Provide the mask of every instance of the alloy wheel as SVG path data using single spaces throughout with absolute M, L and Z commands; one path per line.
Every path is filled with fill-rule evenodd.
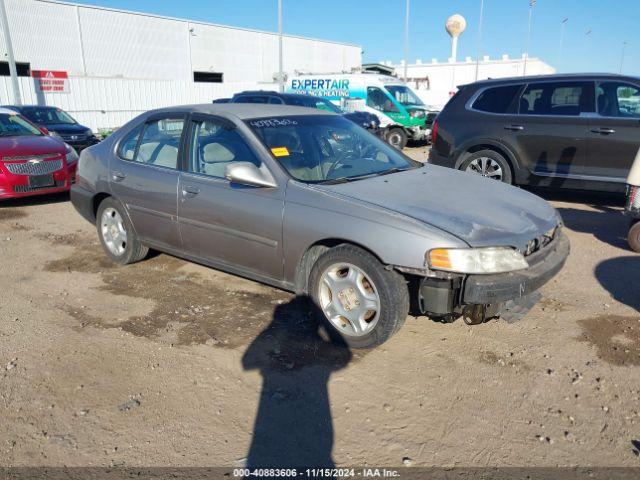
M 499 163 L 493 159 L 488 157 L 480 157 L 472 160 L 466 168 L 465 171 L 482 175 L 483 177 L 490 178 L 495 180 L 502 181 L 503 177 L 503 170 Z

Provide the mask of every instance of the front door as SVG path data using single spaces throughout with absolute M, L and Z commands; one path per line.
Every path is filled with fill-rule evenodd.
M 640 146 L 640 86 L 618 81 L 605 81 L 597 83 L 596 92 L 597 113 L 591 120 L 588 136 L 588 160 L 584 173 L 596 180 L 609 181 L 624 183 Z
M 565 178 L 582 171 L 585 165 L 587 148 L 586 135 L 589 125 L 589 115 L 593 113 L 593 82 L 537 82 L 529 84 L 521 95 L 519 102 L 519 113 L 516 118 L 510 118 L 509 124 L 504 127 L 511 130 L 523 166 L 540 179 L 563 182 Z
M 234 271 L 280 280 L 283 274 L 282 239 L 282 217 L 284 205 L 284 187 L 263 188 L 233 184 L 224 177 L 226 166 L 237 161 L 250 162 L 263 169 L 267 168 L 254 152 L 236 126 L 228 120 L 209 116 L 192 117 L 189 138 L 189 150 L 186 169 L 180 176 L 178 188 L 179 196 L 178 216 L 184 249 L 190 255 L 225 266 Z
M 185 116 L 175 115 L 168 117 L 154 117 L 125 136 L 118 146 L 117 155 L 110 163 L 110 183 L 113 195 L 125 205 L 137 233 L 141 240 L 160 246 L 179 248 L 181 244 L 177 224 L 177 191 L 179 163 L 183 132 L 185 124 Z

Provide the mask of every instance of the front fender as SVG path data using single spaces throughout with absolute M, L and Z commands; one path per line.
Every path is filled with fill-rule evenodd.
M 358 245 L 374 254 L 383 264 L 416 269 L 425 269 L 425 253 L 433 248 L 451 248 L 468 246 L 463 241 L 448 233 L 414 219 L 380 207 L 340 197 L 297 182 L 290 182 L 286 194 L 283 224 L 284 270 L 284 280 L 289 283 L 296 283 L 296 272 L 304 255 L 313 245 L 337 239 Z

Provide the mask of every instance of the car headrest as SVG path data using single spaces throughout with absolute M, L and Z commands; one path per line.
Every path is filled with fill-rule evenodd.
M 284 132 L 276 132 L 271 138 L 269 143 L 275 147 L 286 147 L 289 151 L 296 151 L 299 143 L 295 136 Z
M 208 144 L 203 147 L 203 154 L 202 159 L 204 163 L 209 163 L 230 162 L 235 160 L 235 155 L 230 149 L 225 146 L 217 142 L 213 142 Z

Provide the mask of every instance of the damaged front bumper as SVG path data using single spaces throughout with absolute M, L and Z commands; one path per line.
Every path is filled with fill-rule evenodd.
M 517 301 L 529 296 L 543 286 L 561 270 L 570 252 L 570 242 L 563 232 L 559 231 L 555 239 L 549 245 L 527 257 L 529 268 L 513 272 L 482 275 L 471 275 L 455 274 L 447 275 L 443 278 L 425 277 L 420 282 L 418 295 L 420 308 L 423 313 L 439 315 L 448 315 L 456 313 L 461 313 L 463 308 L 474 305 L 490 305 L 495 306 L 511 301 Z

